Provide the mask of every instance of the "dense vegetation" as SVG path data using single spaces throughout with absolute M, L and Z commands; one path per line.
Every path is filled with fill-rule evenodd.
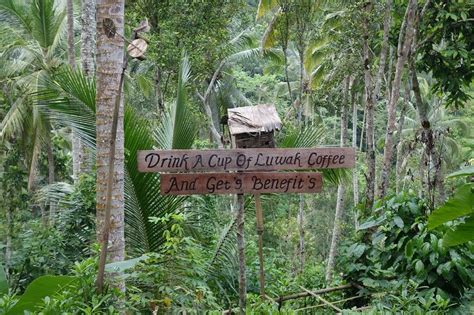
M 245 313 L 347 313 L 466 314 L 474 312 L 474 110 L 473 101 L 474 7 L 470 1 L 426 0 L 325 1 L 321 0 L 126 1 L 90 0 L 0 0 L 0 312 L 7 314 L 86 314 Z M 232 195 L 163 196 L 159 194 L 160 174 L 137 171 L 137 151 L 148 149 L 230 149 L 231 143 L 226 122 L 227 108 L 274 103 L 284 126 L 274 134 L 277 147 L 345 146 L 356 149 L 356 167 L 352 170 L 321 170 L 325 186 L 319 194 L 262 194 L 264 230 L 263 243 L 265 293 L 262 297 L 255 195 L 245 195 L 245 226 L 239 224 L 238 200 Z M 139 59 L 125 53 L 136 48 L 137 38 L 149 46 Z M 246 250 L 239 255 L 237 240 L 243 234 Z

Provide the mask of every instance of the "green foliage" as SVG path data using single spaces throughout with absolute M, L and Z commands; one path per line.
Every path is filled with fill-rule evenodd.
M 24 293 L 19 299 L 18 301 L 8 314 L 20 314 L 28 310 L 33 312 L 45 297 L 51 297 L 65 290 L 70 289 L 67 287 L 76 285 L 77 281 L 76 277 L 64 276 L 56 276 L 47 275 L 39 277 L 29 284 Z
M 440 92 L 445 93 L 448 97 L 448 103 L 453 104 L 457 107 L 462 107 L 466 101 L 470 99 L 468 88 L 471 84 L 474 77 L 473 65 L 472 58 L 474 50 L 474 39 L 472 29 L 472 21 L 468 18 L 473 16 L 474 12 L 473 6 L 467 1 L 460 1 L 454 2 L 446 0 L 433 2 L 428 8 L 426 15 L 423 19 L 419 36 L 420 40 L 420 48 L 417 50 L 422 54 L 417 66 L 427 72 L 432 72 L 437 81 L 431 88 L 436 92 Z
M 471 182 L 458 187 L 455 193 L 445 203 L 445 204 L 438 208 L 429 216 L 428 225 L 428 229 L 433 229 L 445 223 L 456 220 L 456 224 L 452 226 L 452 228 L 447 231 L 443 239 L 445 246 L 453 246 L 465 243 L 474 240 L 474 184 Z M 474 174 L 472 167 L 458 171 L 450 175 L 450 177 L 465 176 L 469 177 Z
M 448 312 L 451 305 L 450 300 L 442 291 L 436 288 L 427 289 L 423 290 L 417 282 L 409 279 L 407 282 L 401 282 L 398 286 L 394 288 L 393 293 L 387 294 L 375 294 L 374 307 L 369 314 L 377 314 L 387 312 L 393 314 L 403 313 L 418 314 L 440 314 Z
M 446 305 L 437 296 L 455 301 L 474 283 L 473 270 L 474 257 L 472 253 L 472 248 L 461 246 L 455 249 L 449 249 L 444 245 L 439 233 L 428 231 L 424 214 L 426 210 L 426 206 L 423 200 L 404 194 L 395 197 L 391 197 L 375 205 L 375 214 L 362 224 L 357 235 L 357 240 L 345 247 L 343 260 L 347 279 L 361 283 L 371 292 L 376 292 L 383 298 L 393 290 L 404 293 L 399 298 L 408 298 L 412 295 L 405 292 L 414 290 L 420 293 L 420 297 L 429 296 L 437 301 L 428 305 L 435 307 Z M 394 303 L 396 299 L 392 299 L 390 303 Z
M 206 256 L 202 246 L 191 237 L 185 236 L 183 227 L 185 216 L 178 214 L 171 214 L 164 217 L 149 219 L 153 222 L 165 224 L 170 228 L 163 233 L 166 240 L 161 254 L 149 254 L 148 258 L 133 262 L 134 268 L 130 270 L 127 276 L 128 284 L 134 288 L 130 299 L 138 302 L 144 310 L 150 308 L 164 310 L 171 313 L 180 312 L 200 312 L 212 309 L 219 309 L 216 298 L 206 282 L 207 277 Z
M 0 295 L 2 295 L 6 293 L 8 293 L 8 284 L 4 268 L 2 264 L 0 264 Z

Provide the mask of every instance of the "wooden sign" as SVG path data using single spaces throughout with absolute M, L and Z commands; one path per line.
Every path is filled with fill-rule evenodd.
M 138 151 L 138 168 L 140 172 L 208 172 L 231 171 L 268 171 L 291 170 L 319 169 L 334 168 L 350 168 L 355 166 L 355 148 L 334 148 L 297 148 L 285 149 L 269 148 L 247 149 L 212 150 L 188 150 Z
M 284 173 L 260 172 L 252 173 L 212 173 L 190 174 L 161 174 L 161 188 L 160 193 L 163 195 L 180 195 L 203 194 L 235 194 L 252 193 L 256 194 L 265 193 L 311 193 L 320 192 L 322 187 L 322 177 L 320 173 L 310 172 L 288 172 Z

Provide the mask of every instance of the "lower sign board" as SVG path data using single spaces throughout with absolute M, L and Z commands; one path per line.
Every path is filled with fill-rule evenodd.
M 320 192 L 322 187 L 322 177 L 320 173 L 310 172 L 288 172 L 284 173 L 264 172 L 254 172 L 250 173 L 212 173 L 190 174 L 161 174 L 161 188 L 160 193 L 163 195 L 180 195 L 203 194 L 225 194 L 262 193 L 309 193 Z

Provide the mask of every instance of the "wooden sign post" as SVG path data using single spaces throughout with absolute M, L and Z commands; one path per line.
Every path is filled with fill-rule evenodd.
M 143 172 L 161 172 L 160 193 L 164 195 L 219 194 L 237 194 L 237 240 L 239 256 L 239 306 L 242 315 L 245 309 L 246 284 L 245 269 L 244 238 L 244 193 L 252 193 L 255 197 L 260 269 L 259 280 L 261 297 L 265 299 L 263 257 L 263 216 L 260 198 L 261 193 L 316 193 L 322 190 L 322 175 L 313 170 L 333 168 L 351 168 L 355 166 L 355 149 L 335 147 L 317 148 L 302 148 L 282 149 L 274 148 L 273 131 L 281 129 L 281 122 L 272 104 L 228 109 L 228 123 L 234 149 L 220 150 L 153 150 L 137 151 L 138 171 Z

